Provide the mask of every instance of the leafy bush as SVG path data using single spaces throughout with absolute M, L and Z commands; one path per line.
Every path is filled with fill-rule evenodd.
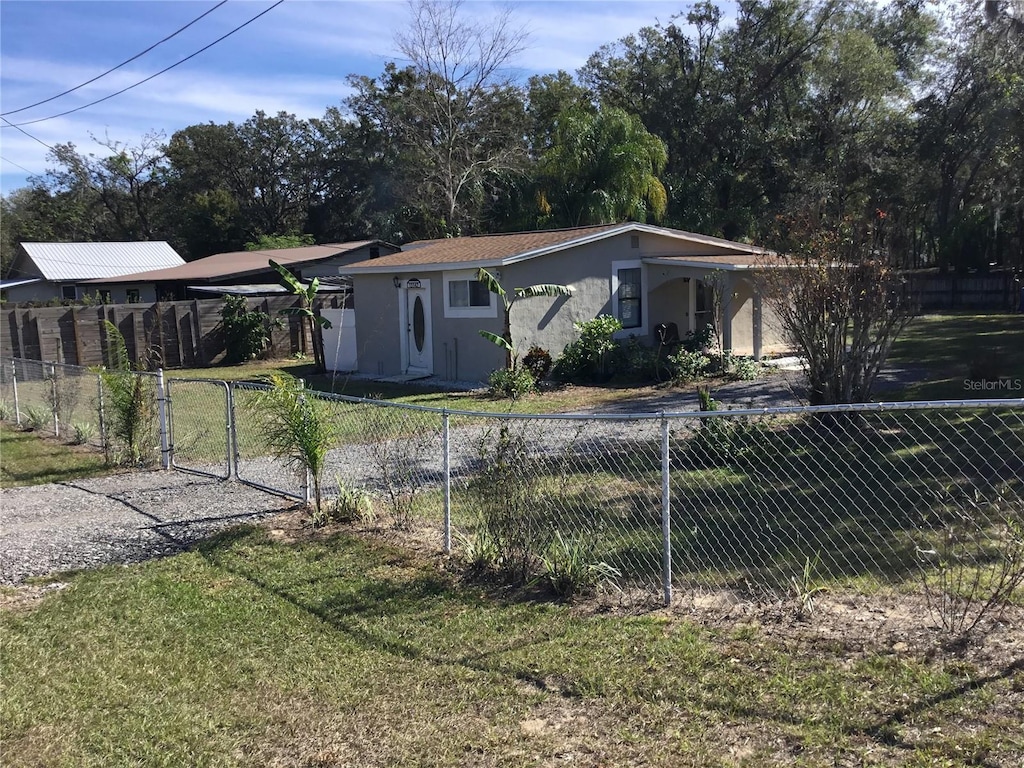
M 531 372 L 523 366 L 509 369 L 503 368 L 492 371 L 489 377 L 489 388 L 492 395 L 515 400 L 533 391 L 536 385 L 535 380 Z
M 225 362 L 230 364 L 248 361 L 261 356 L 266 349 L 269 339 L 269 335 L 267 330 L 270 316 L 263 312 L 249 309 L 247 301 L 243 296 L 225 295 L 221 315 L 226 345 Z
M 714 326 L 710 324 L 706 324 L 703 328 L 693 331 L 688 332 L 681 344 L 682 348 L 689 352 L 705 352 L 710 348 L 715 337 L 715 331 Z
M 665 367 L 658 348 L 652 347 L 642 343 L 638 338 L 631 336 L 625 343 L 618 345 L 612 356 L 611 366 L 615 372 L 616 378 L 631 382 L 647 382 L 655 380 L 661 380 L 661 373 Z
M 40 431 L 52 425 L 52 413 L 46 409 L 34 406 L 29 406 L 26 410 L 26 419 L 31 429 L 35 431 Z
M 668 357 L 669 368 L 672 381 L 678 384 L 689 382 L 703 377 L 711 363 L 710 357 L 699 351 L 688 351 L 684 348 L 680 348 L 677 352 Z
M 751 357 L 734 357 L 731 364 L 730 377 L 736 380 L 745 381 L 751 381 L 755 380 L 760 376 L 762 365 Z
M 461 546 L 462 555 L 468 569 L 472 572 L 483 572 L 489 570 L 497 565 L 499 558 L 498 548 L 486 524 L 481 520 L 471 534 L 459 534 L 458 536 Z
M 690 442 L 688 448 L 688 455 L 695 466 L 708 466 L 739 465 L 750 459 L 753 452 L 762 450 L 763 444 L 754 438 L 760 427 L 745 417 L 723 417 L 707 417 L 700 420 L 700 424 Z M 700 387 L 698 391 L 701 412 L 719 411 L 719 404 L 715 401 L 706 387 Z
M 621 321 L 609 315 L 600 315 L 592 320 L 574 323 L 579 338 L 567 345 L 553 367 L 552 375 L 559 380 L 577 383 L 599 382 L 607 380 L 612 372 L 608 364 L 610 355 L 617 347 L 613 335 L 622 329 Z
M 373 522 L 376 518 L 373 501 L 373 496 L 366 490 L 359 488 L 347 486 L 340 478 L 336 478 L 338 492 L 329 510 L 329 516 L 334 520 L 346 522 L 350 521 Z
M 71 442 L 76 445 L 83 445 L 88 443 L 95 435 L 95 428 L 91 423 L 85 422 L 75 422 L 73 425 L 74 436 Z
M 566 538 L 556 529 L 554 537 L 543 559 L 544 579 L 556 594 L 567 599 L 593 592 L 601 582 L 621 576 L 620 572 L 603 561 L 595 563 L 596 540 L 592 537 L 587 538 L 579 537 Z
M 539 384 L 549 373 L 553 365 L 553 361 L 548 351 L 538 346 L 534 345 L 529 349 L 522 362 L 525 369 L 529 371 L 535 383 Z
M 481 436 L 478 450 L 482 471 L 476 474 L 467 488 L 475 498 L 481 519 L 479 544 L 493 547 L 495 566 L 511 581 L 525 581 L 538 563 L 541 555 L 547 551 L 551 538 L 550 499 L 541 491 L 536 463 L 530 455 L 523 431 L 530 427 L 525 423 L 514 425 L 502 423 L 498 430 L 497 440 L 493 441 L 490 429 Z

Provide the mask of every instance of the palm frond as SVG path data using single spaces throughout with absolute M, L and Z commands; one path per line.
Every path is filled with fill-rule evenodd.
M 479 333 L 482 337 L 512 353 L 514 352 L 512 345 L 508 341 L 508 340 L 501 336 L 485 330 L 478 330 Z
M 556 284 L 538 284 L 526 287 L 513 289 L 517 298 L 529 298 L 541 296 L 555 297 L 560 296 L 572 296 L 572 289 L 568 286 Z

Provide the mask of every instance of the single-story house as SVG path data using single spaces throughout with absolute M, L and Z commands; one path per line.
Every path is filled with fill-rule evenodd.
M 0 283 L 4 300 L 14 303 L 38 301 L 45 302 L 55 299 L 74 301 L 97 290 L 87 282 L 99 278 L 112 278 L 147 271 L 178 267 L 186 263 L 165 241 L 142 241 L 138 242 L 89 242 L 57 243 L 21 242 L 11 269 L 11 278 Z M 155 298 L 147 286 L 136 281 L 120 282 L 111 299 L 114 303 L 153 302 Z
M 242 293 L 244 288 L 249 295 L 274 294 L 281 277 L 268 263 L 273 260 L 289 269 L 299 280 L 309 280 L 316 276 L 331 275 L 337 276 L 340 270 L 349 264 L 369 260 L 398 251 L 400 247 L 380 240 L 362 240 L 352 242 L 306 246 L 292 248 L 220 253 L 169 268 L 124 275 L 108 279 L 90 281 L 89 285 L 98 291 L 114 293 L 125 284 L 142 284 L 153 297 L 149 301 L 204 298 L 225 293 Z
M 782 347 L 756 289 L 753 273 L 764 266 L 772 254 L 748 244 L 645 224 L 626 223 L 553 230 L 477 236 L 410 243 L 400 251 L 347 265 L 337 273 L 350 276 L 356 300 L 353 322 L 344 333 L 354 334 L 358 372 L 381 376 L 437 376 L 446 380 L 483 380 L 504 362 L 504 352 L 479 335 L 480 329 L 501 335 L 504 319 L 500 301 L 476 280 L 479 268 L 489 269 L 507 290 L 546 282 L 570 286 L 573 296 L 518 300 L 511 313 L 512 341 L 521 354 L 534 344 L 547 349 L 554 358 L 577 336 L 573 323 L 608 314 L 622 321 L 621 338 L 633 336 L 645 343 L 657 343 L 657 327 L 673 324 L 680 338 L 714 321 L 710 285 L 720 285 L 722 312 L 721 332 L 725 349 L 756 357 Z

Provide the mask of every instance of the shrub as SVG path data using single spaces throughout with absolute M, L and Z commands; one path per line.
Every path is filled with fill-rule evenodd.
M 729 376 L 735 380 L 746 381 L 752 381 L 757 379 L 761 372 L 761 364 L 750 357 L 733 357 Z
M 689 382 L 703 377 L 711 362 L 710 358 L 701 351 L 688 351 L 682 348 L 668 357 L 669 368 L 672 381 L 678 384 Z
M 331 506 L 328 515 L 333 519 L 339 521 L 359 521 L 369 523 L 376 519 L 372 495 L 364 489 L 347 486 L 340 478 L 336 478 L 338 493 Z
M 739 465 L 749 460 L 758 452 L 764 450 L 762 442 L 754 439 L 762 427 L 745 417 L 728 417 L 724 416 L 702 418 L 688 446 L 688 455 L 695 466 L 708 466 Z M 700 401 L 700 411 L 719 411 L 719 404 L 715 401 L 706 387 L 702 387 L 697 390 Z
M 489 570 L 497 565 L 499 559 L 497 546 L 486 525 L 482 519 L 471 534 L 459 534 L 458 538 L 461 544 L 462 555 L 468 569 L 472 572 L 480 573 Z
M 6 401 L 0 400 L 0 421 L 10 421 L 14 415 L 13 409 Z
M 629 382 L 647 382 L 660 379 L 663 366 L 658 348 L 653 347 L 643 344 L 636 336 L 631 336 L 624 344 L 618 345 L 612 356 L 612 365 L 617 377 Z
M 263 354 L 269 340 L 267 329 L 270 318 L 266 313 L 249 309 L 247 301 L 243 296 L 225 295 L 221 315 L 226 347 L 225 362 L 229 364 L 243 362 L 257 358 Z
M 40 431 L 52 425 L 52 413 L 46 409 L 34 406 L 29 406 L 26 410 L 26 419 L 31 429 L 35 431 Z
M 509 369 L 503 368 L 492 371 L 489 377 L 489 388 L 492 395 L 515 400 L 535 390 L 536 383 L 532 373 L 524 367 L 516 367 Z
M 75 422 L 73 425 L 74 436 L 71 442 L 76 445 L 83 445 L 88 443 L 95 435 L 95 428 L 91 423 L 85 422 Z
M 681 345 L 687 352 L 705 352 L 710 348 L 715 337 L 715 331 L 714 326 L 710 324 L 706 324 L 703 328 L 693 331 L 688 332 Z
M 580 383 L 605 381 L 610 375 L 608 360 L 610 353 L 616 349 L 617 345 L 613 337 L 615 333 L 622 329 L 621 321 L 608 315 L 601 315 L 591 320 L 574 324 L 579 338 L 567 345 L 553 367 L 553 376 L 559 380 Z
M 544 579 L 557 595 L 569 599 L 576 595 L 592 593 L 601 582 L 621 576 L 621 572 L 604 562 L 595 562 L 596 540 L 592 538 L 576 537 L 569 538 L 563 537 L 560 531 L 555 531 L 555 535 L 543 559 Z
M 538 346 L 534 345 L 529 349 L 522 362 L 525 369 L 529 371 L 535 383 L 539 384 L 549 373 L 552 367 L 553 362 L 551 356 L 548 351 Z
M 502 423 L 498 430 L 497 440 L 493 441 L 490 429 L 481 436 L 478 452 L 482 469 L 469 484 L 468 489 L 475 497 L 481 518 L 481 545 L 493 546 L 495 564 L 504 576 L 512 581 L 524 582 L 549 546 L 552 534 L 549 500 L 539 487 L 539 469 L 530 455 L 523 431 L 530 428 L 526 423 L 514 425 Z

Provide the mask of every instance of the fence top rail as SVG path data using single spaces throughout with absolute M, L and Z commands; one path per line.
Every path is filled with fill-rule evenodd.
M 309 395 L 322 399 L 383 407 L 475 418 L 498 418 L 516 420 L 580 420 L 635 421 L 666 419 L 701 419 L 719 417 L 802 415 L 821 413 L 880 412 L 947 409 L 978 409 L 993 408 L 1024 409 L 1024 398 L 887 402 L 803 406 L 799 405 L 747 408 L 723 409 L 711 411 L 668 411 L 625 413 L 569 413 L 541 414 L 460 410 L 404 403 L 310 390 Z M 216 382 L 228 388 L 269 389 L 269 384 L 253 381 L 228 381 L 210 378 L 172 378 L 179 382 Z M 26 360 L 18 358 L 4 358 L 5 361 L 41 364 L 50 364 L 43 361 Z M 94 369 L 57 363 L 52 364 L 94 373 Z M 159 373 L 147 371 L 133 371 L 140 375 L 156 377 Z

